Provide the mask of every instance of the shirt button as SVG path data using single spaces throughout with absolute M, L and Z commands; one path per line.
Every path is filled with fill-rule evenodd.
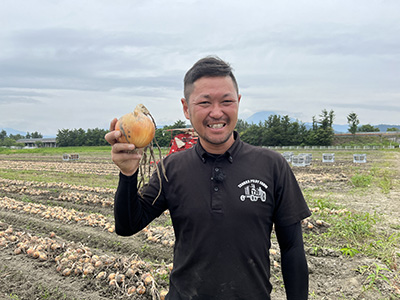
M 217 171 L 218 173 L 219 169 L 217 166 L 214 170 L 215 170 L 216 173 Z
M 214 191 L 217 192 L 219 191 L 219 189 L 216 185 L 216 187 L 214 187 Z

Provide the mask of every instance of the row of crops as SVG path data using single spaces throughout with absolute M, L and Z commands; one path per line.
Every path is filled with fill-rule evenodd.
M 168 211 L 162 215 L 139 233 L 131 237 L 120 237 L 115 234 L 113 214 L 113 199 L 118 181 L 118 169 L 110 162 L 108 153 L 101 156 L 80 156 L 80 161 L 68 162 L 60 162 L 58 157 L 22 156 L 0 156 L 0 287 L 0 293 L 12 299 L 32 299 L 32 292 L 40 299 L 44 298 L 43 294 L 51 294 L 50 299 L 81 299 L 90 294 L 90 299 L 164 299 L 168 291 L 169 277 L 173 264 L 174 233 Z M 311 167 L 296 169 L 295 173 L 303 190 L 347 191 L 352 189 L 348 170 L 350 166 L 339 163 L 330 164 L 328 169 L 322 163 L 315 162 Z M 302 222 L 304 233 L 316 237 L 326 232 L 334 225 L 330 224 L 331 216 L 341 217 L 349 214 L 350 210 L 346 208 L 339 209 L 318 203 L 309 203 L 314 216 Z M 270 252 L 266 254 L 270 256 L 275 299 L 284 299 L 284 292 L 281 276 L 279 246 L 274 238 Z M 341 254 L 336 251 L 319 250 L 306 245 L 307 252 L 314 256 L 318 253 L 326 253 L 335 259 Z M 32 270 L 40 270 L 43 280 L 38 279 L 36 284 Z M 318 287 L 320 278 L 311 287 L 323 295 L 327 292 Z M 312 276 L 320 277 L 326 270 L 314 270 Z M 60 285 L 64 286 L 58 297 L 54 296 Z M 17 266 L 11 267 L 6 263 L 12 260 Z M 2 284 L 9 282 L 11 277 L 15 285 Z M 26 292 L 17 286 L 26 286 Z M 341 264 L 338 257 L 334 265 Z M 37 286 L 44 286 L 44 291 Z

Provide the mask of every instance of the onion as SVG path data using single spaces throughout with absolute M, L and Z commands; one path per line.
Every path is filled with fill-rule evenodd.
M 146 291 L 146 289 L 143 284 L 139 284 L 136 289 L 136 292 L 141 295 L 145 293 Z
M 101 272 L 97 274 L 96 279 L 100 279 L 98 280 L 104 279 L 108 276 L 107 275 L 105 271 L 101 271 Z
M 154 279 L 152 275 L 148 273 L 144 273 L 146 274 L 143 274 L 141 278 L 145 285 L 147 286 L 153 283 Z
M 128 296 L 130 296 L 136 292 L 136 287 L 132 286 L 133 287 L 128 288 L 127 292 Z
M 127 143 L 134 144 L 138 148 L 142 148 L 148 145 L 153 139 L 155 135 L 155 126 L 154 121 L 150 113 L 144 105 L 138 104 L 133 112 L 124 115 L 117 121 L 115 129 L 120 130 L 122 134 L 118 141 L 122 143 Z
M 165 300 L 166 296 L 168 293 L 169 292 L 165 290 L 161 290 L 160 293 L 160 300 Z

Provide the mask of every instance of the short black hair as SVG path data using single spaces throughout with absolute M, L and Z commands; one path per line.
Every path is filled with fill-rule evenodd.
M 234 75 L 232 67 L 226 62 L 216 56 L 208 56 L 197 61 L 187 72 L 184 78 L 184 96 L 187 102 L 193 90 L 193 85 L 195 81 L 203 77 L 219 77 L 230 76 L 233 82 L 237 92 L 239 94 L 238 84 Z

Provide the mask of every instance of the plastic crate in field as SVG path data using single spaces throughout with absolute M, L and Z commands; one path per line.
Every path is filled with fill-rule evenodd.
M 79 160 L 79 154 L 70 154 L 65 153 L 62 157 L 63 161 L 70 161 Z
M 302 155 L 296 155 L 292 156 L 292 166 L 301 167 L 305 167 L 306 165 L 306 157 Z
M 292 161 L 293 153 L 294 152 L 285 152 L 281 155 L 283 155 L 286 160 L 286 161 L 290 163 Z
M 333 153 L 323 153 L 322 156 L 322 162 L 327 163 L 333 163 L 335 160 L 335 154 Z
M 356 163 L 366 163 L 367 161 L 367 155 L 365 154 L 353 154 L 353 162 Z
M 312 160 L 312 154 L 310 153 L 302 153 L 300 154 L 299 155 L 299 156 L 303 156 L 305 159 L 305 163 L 307 166 L 311 164 Z

